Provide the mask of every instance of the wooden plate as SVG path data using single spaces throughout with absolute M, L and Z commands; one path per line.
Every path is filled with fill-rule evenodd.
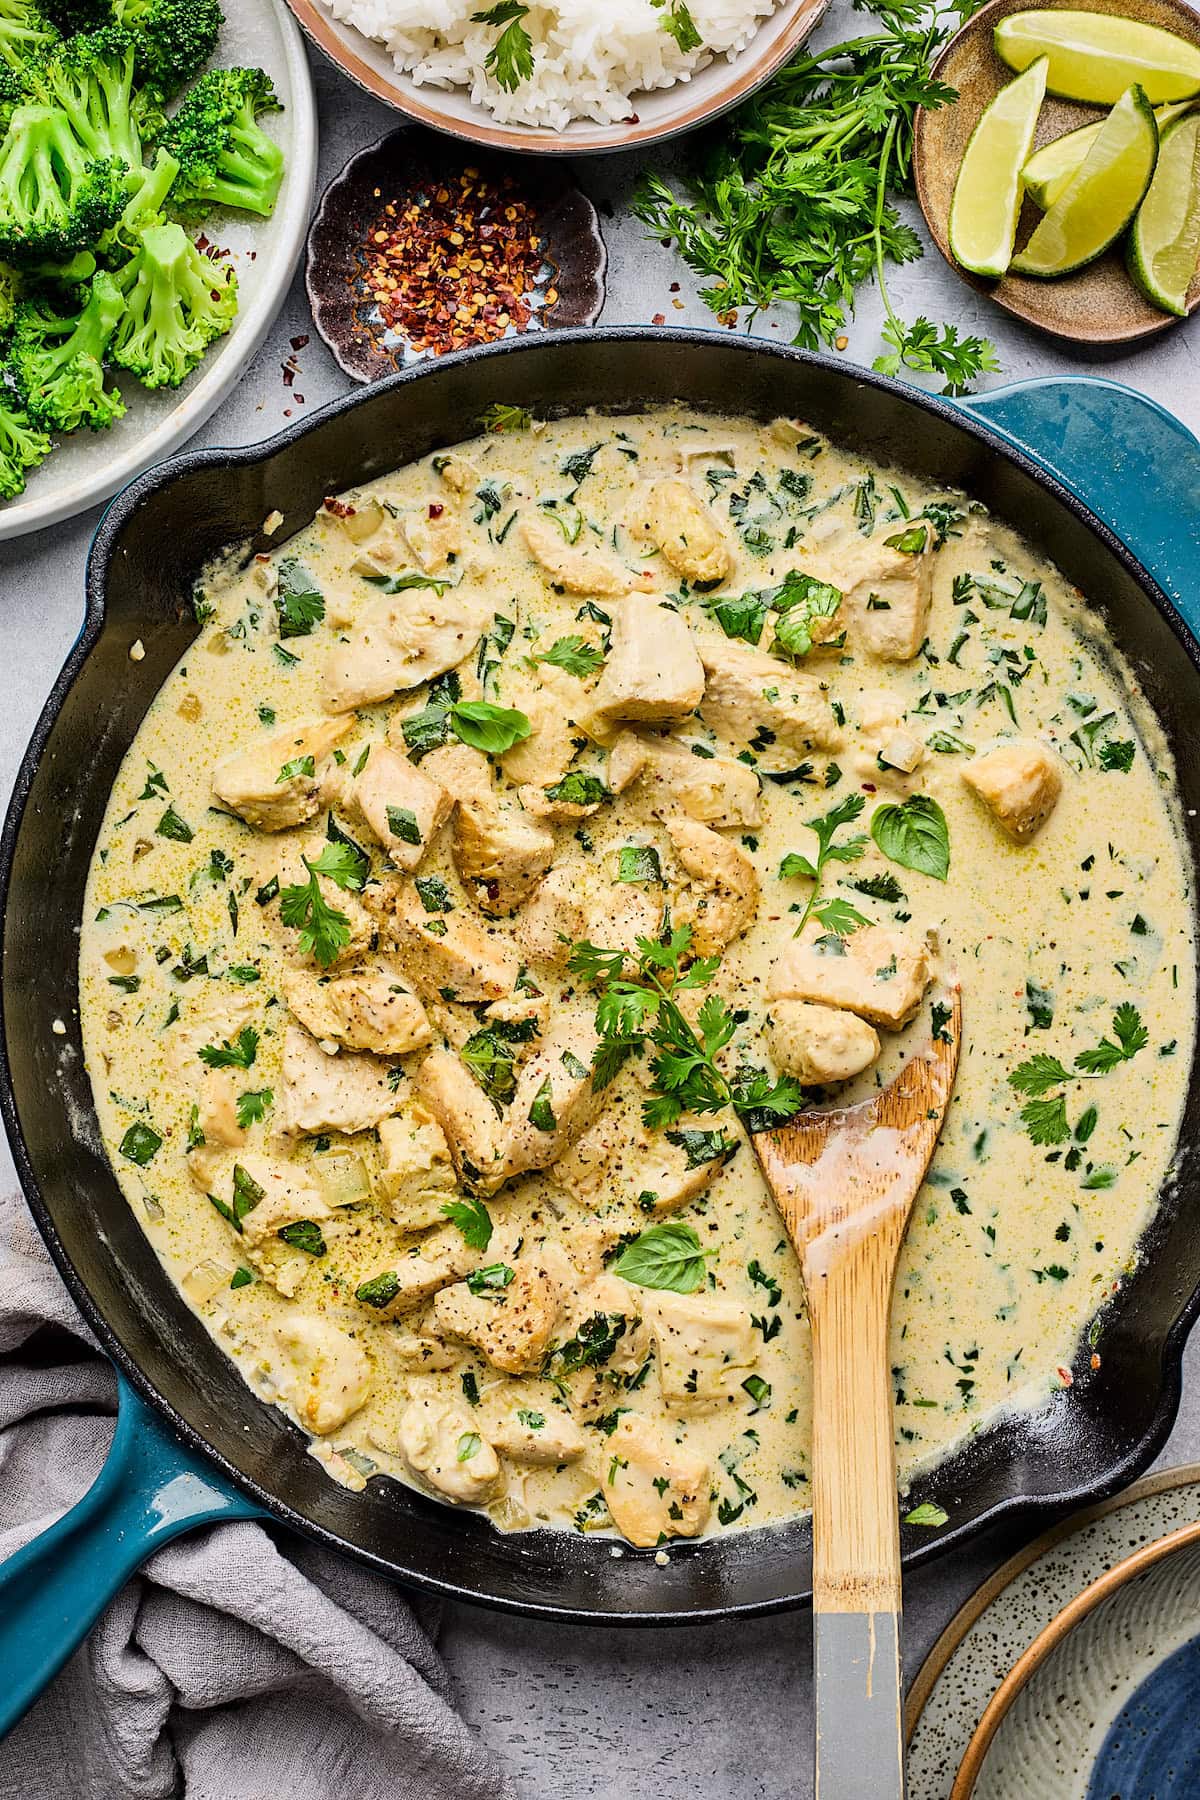
M 946 46 L 934 66 L 934 76 L 959 93 L 959 103 L 935 110 L 919 109 L 915 128 L 914 175 L 920 204 L 936 246 L 960 278 L 1024 321 L 1057 338 L 1092 346 L 1123 345 L 1154 335 L 1175 322 L 1174 317 L 1149 305 L 1127 274 L 1120 245 L 1083 270 L 1058 280 L 1038 280 L 1009 273 L 997 283 L 966 272 L 955 262 L 948 244 L 948 218 L 957 173 L 975 124 L 994 96 L 1014 76 L 992 48 L 993 27 L 1010 13 L 1027 9 L 1027 0 L 990 0 Z M 1121 14 L 1168 30 L 1200 47 L 1200 15 L 1183 0 L 1086 0 L 1085 10 Z M 1046 96 L 1035 139 L 1037 148 L 1079 126 L 1101 120 L 1104 110 Z M 1018 225 L 1017 246 L 1022 247 L 1042 214 L 1026 197 Z M 1188 313 L 1200 308 L 1200 271 L 1189 288 Z M 1072 0 L 1052 0 L 1043 10 L 1072 6 Z

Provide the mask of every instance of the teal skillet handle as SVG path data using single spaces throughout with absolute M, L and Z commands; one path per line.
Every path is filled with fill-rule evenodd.
M 1165 591 L 1194 635 L 1200 638 L 1200 443 L 1186 427 L 1151 399 L 1120 384 L 1087 376 L 1033 379 L 973 397 L 962 403 L 1002 436 L 1025 448 L 1106 523 Z
M 66 1515 L 0 1566 L 0 1738 L 16 1724 L 80 1644 L 109 1603 L 148 1556 L 185 1531 L 216 1522 L 262 1518 L 268 1516 L 224 1481 L 218 1473 L 176 1439 L 119 1375 L 119 1411 L 111 1452 L 93 1486 Z

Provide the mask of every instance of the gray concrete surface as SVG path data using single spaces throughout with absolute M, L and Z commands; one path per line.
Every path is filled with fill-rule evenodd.
M 554 1628 L 453 1605 L 446 1610 L 441 1642 L 467 1715 L 506 1760 L 523 1800 L 695 1800 L 806 1800 L 811 1793 L 810 1623 L 805 1614 L 699 1631 L 632 1633 Z M 0 548 L 0 801 L 6 803 L 14 769 L 47 691 L 77 631 L 82 608 L 82 571 L 98 512 Z M 932 253 L 893 274 L 893 301 L 906 317 L 921 312 L 988 333 L 1000 348 L 1004 380 L 1088 368 L 1143 389 L 1200 432 L 1200 323 L 1173 329 L 1145 349 L 1100 363 L 1084 362 L 1010 321 L 967 288 Z M 630 156 L 579 165 L 581 184 L 615 214 L 602 220 L 611 258 L 604 321 L 713 323 L 676 258 L 619 213 L 641 164 Z M 350 386 L 316 337 L 298 355 L 301 372 L 289 391 L 280 378 L 291 337 L 313 331 L 299 277 L 261 353 L 197 443 L 233 445 L 257 441 L 283 426 L 287 409 L 312 411 Z M 906 1657 L 910 1676 L 955 1608 L 1020 1539 L 1010 1533 L 995 1536 L 912 1576 L 907 1591 Z M 321 184 L 331 178 L 353 151 L 392 127 L 393 116 L 318 63 L 322 135 Z M 1191 1347 L 1183 1409 L 1162 1463 L 1180 1463 L 1200 1457 L 1200 1338 Z M 867 365 L 878 352 L 879 305 L 866 293 L 845 354 Z M 847 0 L 836 0 L 827 42 L 854 31 Z M 14 1179 L 6 1144 L 0 1144 L 0 1182 Z M 784 342 L 790 334 L 785 319 L 776 325 Z

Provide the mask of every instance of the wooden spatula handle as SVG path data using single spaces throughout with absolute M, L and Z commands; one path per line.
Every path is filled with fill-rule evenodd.
M 903 1800 L 904 1786 L 900 1640 L 901 1576 L 888 1321 L 897 1237 L 886 1228 L 853 1244 L 811 1242 L 805 1262 L 814 1364 L 813 1443 L 814 1576 L 817 1800 Z

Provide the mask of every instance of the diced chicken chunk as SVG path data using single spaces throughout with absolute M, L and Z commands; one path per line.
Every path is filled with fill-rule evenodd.
M 717 828 L 753 829 L 761 823 L 762 814 L 759 782 L 754 770 L 736 758 L 695 753 L 691 746 L 673 738 L 638 737 L 623 732 L 609 754 L 610 782 L 615 792 L 621 792 L 640 776 L 643 790 L 656 810 L 679 809 L 693 819 Z
M 616 720 L 669 721 L 686 719 L 697 708 L 705 691 L 704 670 L 687 621 L 651 595 L 630 595 L 614 612 L 608 661 L 591 696 L 591 718 L 602 728 Z
M 421 770 L 448 793 L 457 804 L 486 803 L 495 790 L 490 763 L 485 754 L 464 744 L 452 742 L 432 752 L 422 759 Z
M 274 832 L 296 826 L 313 817 L 322 806 L 330 754 L 352 727 L 353 720 L 296 721 L 219 763 L 213 773 L 213 792 L 218 801 L 230 808 L 257 830 Z
M 565 965 L 573 943 L 585 937 L 585 892 L 578 863 L 573 859 L 567 859 L 551 868 L 520 912 L 514 929 L 517 941 L 528 960 L 537 963 Z
M 647 1129 L 640 1117 L 641 1098 L 636 1090 L 628 1090 L 618 1096 L 554 1165 L 551 1178 L 586 1208 L 609 1213 L 624 1208 L 630 1219 L 659 1218 L 671 1215 L 705 1192 L 730 1158 L 720 1153 L 707 1160 L 688 1155 L 686 1142 L 671 1142 L 665 1132 Z M 711 1120 L 684 1115 L 671 1133 L 677 1140 L 686 1132 L 711 1130 Z
M 849 1080 L 871 1066 L 880 1053 L 880 1041 L 873 1027 L 854 1013 L 842 1009 L 795 999 L 773 999 L 767 1026 L 767 1040 L 775 1063 L 807 1084 L 828 1084 Z
M 647 1298 L 646 1313 L 655 1341 L 663 1397 L 669 1406 L 708 1405 L 741 1397 L 741 1383 L 757 1361 L 756 1341 L 749 1313 L 736 1302 L 709 1295 L 655 1294 Z
M 353 779 L 349 803 L 398 868 L 409 871 L 417 868 L 455 804 L 451 795 L 410 760 L 384 745 L 374 744 L 362 771 Z
M 390 1267 L 381 1270 L 360 1285 L 355 1298 L 377 1318 L 392 1319 L 424 1304 L 440 1290 L 460 1280 L 477 1263 L 478 1258 L 455 1228 L 446 1227 L 427 1236 L 419 1246 L 396 1258 Z
M 829 932 L 815 919 L 811 920 L 800 937 L 790 941 L 772 969 L 767 992 L 768 1003 L 797 999 L 850 1010 L 873 1025 L 898 1030 L 913 1018 L 932 976 L 926 945 L 890 928 L 874 925 L 862 927 L 843 939 Z
M 1049 818 L 1062 792 L 1061 766 L 1051 750 L 1040 743 L 1018 740 L 1003 744 L 986 754 L 978 756 L 961 770 L 962 780 L 985 804 L 995 819 L 1018 844 L 1030 843 Z
M 656 543 L 670 566 L 691 581 L 711 583 L 721 580 L 733 567 L 734 558 L 728 541 L 709 509 L 691 486 L 681 479 L 662 479 L 650 486 L 638 515 L 638 522 L 647 535 Z
M 719 735 L 738 745 L 749 744 L 766 730 L 778 744 L 800 752 L 835 748 L 842 742 L 829 702 L 815 679 L 762 652 L 711 634 L 700 634 L 697 643 L 707 680 L 700 712 L 706 723 Z
M 289 1311 L 275 1326 L 273 1335 L 278 1356 L 274 1372 L 279 1392 L 288 1400 L 300 1421 L 318 1436 L 334 1432 L 367 1401 L 373 1374 L 369 1359 L 354 1337 L 324 1320 Z
M 744 932 L 756 917 L 761 890 L 751 858 L 738 846 L 706 826 L 686 817 L 668 817 L 664 823 L 676 857 L 690 879 L 673 912 L 677 924 L 690 923 L 693 931 L 693 948 L 701 955 L 719 953 Z
M 622 1415 L 607 1444 L 612 1456 L 611 1472 L 603 1491 L 616 1526 L 634 1546 L 651 1547 L 672 1537 L 695 1537 L 703 1531 L 710 1510 L 708 1465 L 702 1456 L 679 1445 L 669 1431 L 632 1412 Z
M 458 1503 L 477 1504 L 493 1496 L 500 1482 L 500 1465 L 494 1449 L 482 1436 L 466 1407 L 431 1397 L 414 1398 L 402 1414 L 398 1445 L 411 1471 L 442 1496 Z
M 405 883 L 395 888 L 377 890 L 381 927 L 397 948 L 406 976 L 428 1000 L 449 991 L 464 1004 L 500 999 L 512 990 L 520 967 L 516 950 L 506 941 L 487 932 L 460 908 L 448 914 L 428 914 L 412 884 Z
M 403 515 L 401 529 L 414 558 L 423 572 L 432 573 L 446 568 L 460 553 L 462 546 L 462 532 L 457 512 L 440 497 L 430 497 L 422 506 Z
M 578 1461 L 585 1453 L 586 1443 L 583 1433 L 572 1417 L 558 1406 L 547 1410 L 531 1406 L 518 1409 L 509 1408 L 487 1422 L 487 1434 L 495 1449 L 515 1462 L 532 1467 L 554 1467 Z
M 454 492 L 460 494 L 471 492 L 479 486 L 481 480 L 480 471 L 470 460 L 454 453 L 435 458 L 435 467 L 443 482 Z
M 564 1301 L 574 1282 L 574 1270 L 561 1249 L 549 1244 L 515 1261 L 508 1285 L 475 1293 L 466 1282 L 441 1290 L 433 1304 L 433 1328 L 437 1333 L 470 1343 L 494 1366 L 510 1374 L 526 1373 L 538 1368 L 553 1337 Z
M 486 800 L 460 803 L 456 816 L 453 843 L 454 862 L 460 876 L 482 910 L 491 915 L 508 915 L 523 903 L 552 863 L 556 846 L 553 832 L 513 805 L 503 803 L 498 796 L 490 793 Z
M 185 1017 L 170 1035 L 169 1066 L 183 1094 L 196 1110 L 189 1122 L 193 1138 L 198 1131 L 203 1143 L 191 1149 L 207 1147 L 215 1153 L 244 1144 L 247 1133 L 237 1120 L 237 1097 L 249 1085 L 242 1070 L 209 1068 L 198 1054 L 204 1046 L 232 1043 L 243 1028 L 254 1024 L 257 1010 L 253 1001 L 243 996 L 214 1001 L 207 996 L 198 1002 L 190 999 Z
M 544 1036 L 536 1043 L 518 1075 L 515 1095 L 509 1110 L 509 1135 L 502 1154 L 503 1179 L 531 1170 L 549 1167 L 584 1130 L 602 1103 L 604 1095 L 593 1092 L 591 1066 L 598 1040 L 594 1023 L 594 1008 L 558 1007 Z
M 856 639 L 880 659 L 906 661 L 916 656 L 927 636 L 934 562 L 932 527 L 920 523 L 898 528 L 895 537 L 906 541 L 924 529 L 924 548 L 911 554 L 884 540 L 857 538 L 837 554 L 825 578 L 844 593 L 846 606 L 854 618 Z
M 418 686 L 462 662 L 473 650 L 489 619 L 489 610 L 481 601 L 469 602 L 454 590 L 437 595 L 432 589 L 409 588 L 373 601 L 346 641 L 335 645 L 328 656 L 324 679 L 324 701 L 330 712 L 341 713 L 388 698 L 397 692 Z
M 433 1040 L 428 1018 L 420 1001 L 404 984 L 396 966 L 381 962 L 355 969 L 345 975 L 322 978 L 305 969 L 285 969 L 281 984 L 285 1005 L 315 1039 L 334 1042 L 344 1048 L 388 1056 L 403 1056 L 426 1046 Z
M 575 719 L 587 709 L 587 694 L 582 681 L 543 663 L 538 671 L 537 680 L 523 680 L 505 688 L 504 703 L 524 713 L 530 722 L 531 732 L 500 758 L 504 775 L 515 784 L 531 784 L 541 788 L 555 784 L 565 773 L 587 740 Z
M 560 526 L 543 514 L 523 518 L 520 528 L 522 538 L 531 556 L 548 574 L 553 584 L 575 594 L 618 597 L 637 589 L 645 590 L 652 583 L 652 577 L 637 573 L 623 566 L 596 544 L 581 540 L 573 544 L 568 543 Z
M 307 1171 L 295 1165 L 248 1152 L 226 1174 L 215 1191 L 228 1209 L 241 1217 L 243 1246 L 250 1261 L 286 1298 L 295 1294 L 312 1260 L 308 1252 L 289 1243 L 278 1234 L 287 1227 L 309 1222 L 320 1229 L 336 1217 Z
M 438 1123 L 448 1142 L 458 1176 L 467 1185 L 492 1193 L 507 1178 L 502 1161 L 508 1138 L 508 1129 L 497 1114 L 496 1109 L 459 1057 L 447 1050 L 435 1049 L 425 1058 L 416 1075 L 415 1089 L 420 1101 Z
M 382 1121 L 379 1127 L 380 1162 L 377 1181 L 393 1220 L 402 1231 L 421 1231 L 441 1221 L 443 1208 L 456 1189 L 455 1176 L 448 1143 L 437 1121 L 420 1103 L 412 1102 L 399 1114 Z
M 400 1108 L 401 1102 L 393 1088 L 388 1065 L 372 1055 L 343 1052 L 329 1056 L 304 1028 L 291 1024 L 285 1032 L 279 1114 L 280 1130 L 291 1135 L 308 1135 L 329 1131 L 351 1134 L 373 1128 Z

